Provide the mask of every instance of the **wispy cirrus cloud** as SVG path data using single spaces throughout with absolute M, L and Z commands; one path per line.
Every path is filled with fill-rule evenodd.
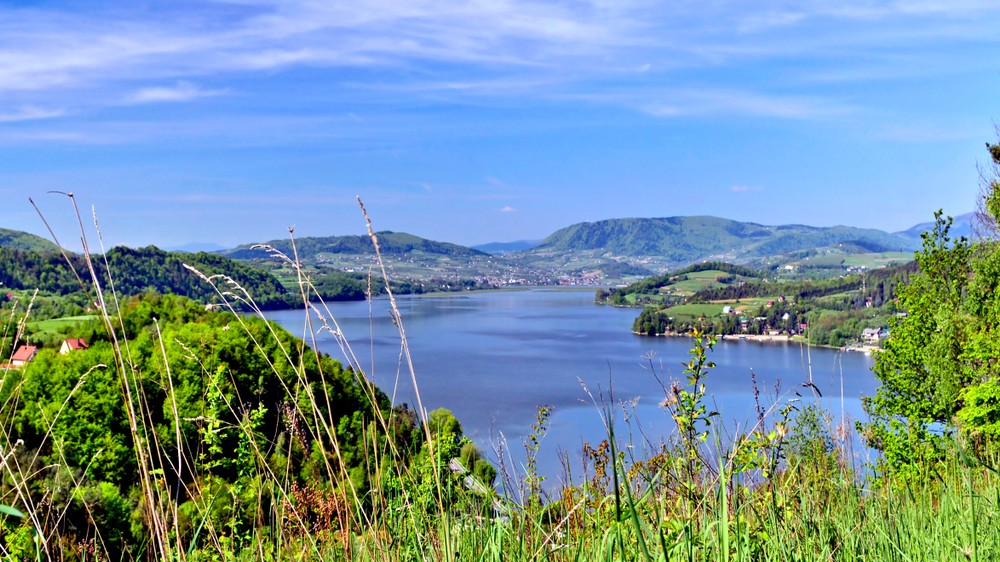
M 504 188 L 508 185 L 500 179 L 496 177 L 491 175 L 492 176 L 486 176 L 486 181 L 491 187 L 496 188 Z
M 29 105 L 19 107 L 12 111 L 0 113 L 0 123 L 6 123 L 50 119 L 64 115 L 65 111 L 61 109 L 50 109 Z
M 200 88 L 188 82 L 182 81 L 173 86 L 165 87 L 155 87 L 143 88 L 133 93 L 127 97 L 127 101 L 138 104 L 145 103 L 172 102 L 185 102 L 202 98 L 219 96 L 226 94 L 227 90 L 213 90 Z
M 589 0 L 560 3 L 531 0 L 465 1 L 457 0 L 388 0 L 315 2 L 309 0 L 206 2 L 197 9 L 158 4 L 86 10 L 45 3 L 44 8 L 0 7 L 0 106 L 64 107 L 69 113 L 99 116 L 108 106 L 199 101 L 228 93 L 220 84 L 245 92 L 256 108 L 293 105 L 307 98 L 266 85 L 289 71 L 316 91 L 342 97 L 345 104 L 421 105 L 586 104 L 628 109 L 652 117 L 748 116 L 779 119 L 840 119 L 876 102 L 845 95 L 835 87 L 845 83 L 937 75 L 953 68 L 952 57 L 924 55 L 958 42 L 978 41 L 1000 47 L 995 31 L 1000 6 L 978 1 L 795 2 L 779 0 L 749 7 L 734 0 L 709 3 L 612 2 Z
M 701 91 L 683 91 L 665 95 L 666 102 L 654 102 L 641 106 L 642 111 L 656 117 L 670 117 L 688 115 L 720 115 L 731 114 L 788 119 L 816 119 L 848 114 L 857 110 L 850 104 L 835 100 L 812 96 L 778 95 L 765 94 L 751 91 L 723 91 L 710 89 Z

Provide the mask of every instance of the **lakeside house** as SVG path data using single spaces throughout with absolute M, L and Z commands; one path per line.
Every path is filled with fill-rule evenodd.
M 16 350 L 11 359 L 11 365 L 15 367 L 21 367 L 33 360 L 38 351 L 37 346 L 23 345 Z
M 888 331 L 883 328 L 868 328 L 863 330 L 862 335 L 862 339 L 865 343 L 872 344 L 876 344 L 888 337 Z
M 87 342 L 82 338 L 75 338 L 64 340 L 60 348 L 59 353 L 64 355 L 75 350 L 85 350 L 89 348 Z

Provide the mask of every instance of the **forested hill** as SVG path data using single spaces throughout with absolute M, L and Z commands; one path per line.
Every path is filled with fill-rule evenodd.
M 0 228 L 0 248 L 4 248 L 42 252 L 56 252 L 59 250 L 58 246 L 46 239 L 36 235 L 21 231 Z
M 186 263 L 207 275 L 224 274 L 247 290 L 261 308 L 282 308 L 288 306 L 292 300 L 280 282 L 271 275 L 230 259 L 208 253 L 171 253 L 152 246 L 138 249 L 116 247 L 107 252 L 106 257 L 115 289 L 120 296 L 138 295 L 148 293 L 173 294 L 188 297 L 203 303 L 218 302 L 215 290 L 197 275 L 184 267 Z M 82 290 L 79 283 L 62 256 L 57 253 L 37 252 L 5 248 L 0 248 L 0 283 L 7 289 L 32 289 L 63 295 Z M 90 285 L 86 262 L 82 256 L 71 255 L 70 259 L 79 275 Z M 100 278 L 108 290 L 108 270 L 101 256 L 95 256 L 93 262 Z M 220 281 L 221 290 L 232 290 L 231 286 Z
M 906 251 L 919 248 L 919 241 L 877 230 L 842 226 L 828 227 L 816 227 L 801 225 L 768 226 L 708 216 L 613 219 L 590 223 L 581 223 L 564 228 L 552 234 L 531 252 L 541 253 L 567 251 L 601 250 L 615 256 L 657 256 L 678 263 L 690 262 L 713 258 L 735 260 L 775 255 L 798 250 L 848 244 L 855 248 L 869 252 Z
M 435 255 L 462 258 L 483 257 L 487 255 L 483 252 L 455 244 L 425 239 L 411 234 L 384 231 L 377 233 L 381 253 L 388 255 L 398 255 L 416 252 Z M 374 255 L 374 249 L 369 236 L 354 236 L 306 237 L 295 240 L 298 257 L 301 261 L 307 263 L 323 259 L 323 254 L 354 255 Z M 269 258 L 266 251 L 259 249 L 252 249 L 252 243 L 218 253 L 224 256 L 240 260 Z M 291 257 L 293 253 L 291 242 L 287 239 L 270 241 L 265 243 Z

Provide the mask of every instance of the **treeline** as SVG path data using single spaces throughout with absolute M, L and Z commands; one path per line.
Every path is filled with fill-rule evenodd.
M 740 334 L 757 335 L 778 332 L 784 334 L 799 334 L 802 325 L 808 321 L 808 311 L 799 306 L 789 306 L 785 303 L 777 303 L 769 307 L 761 306 L 748 313 L 736 314 L 722 314 L 722 305 L 719 306 L 720 313 L 710 317 L 682 320 L 673 318 L 667 309 L 650 307 L 643 310 L 633 323 L 632 331 L 638 334 L 650 336 L 672 334 L 685 334 L 696 328 L 709 335 L 725 335 Z
M 286 308 L 294 302 L 288 291 L 270 274 L 228 258 L 206 253 L 180 253 L 168 252 L 150 246 L 137 249 L 122 247 L 113 248 L 104 255 L 93 255 L 91 261 L 104 290 L 114 289 L 119 295 L 135 295 L 147 293 L 172 294 L 185 296 L 203 303 L 218 302 L 219 298 L 215 289 L 183 265 L 188 264 L 207 276 L 224 275 L 229 281 L 221 279 L 217 282 L 221 290 L 243 296 L 240 287 L 251 295 L 261 309 Z M 0 283 L 7 289 L 35 290 L 56 295 L 68 295 L 83 291 L 84 286 L 96 300 L 86 259 L 81 255 L 69 254 L 69 265 L 60 253 L 41 253 L 0 247 Z
M 848 275 L 824 280 L 784 281 L 779 283 L 755 281 L 721 287 L 702 289 L 689 298 L 690 302 L 702 302 L 720 300 L 732 300 L 768 296 L 777 293 L 799 299 L 812 299 L 849 291 L 863 290 L 852 304 L 863 306 L 868 299 L 878 300 L 879 306 L 893 298 L 895 287 L 908 281 L 909 277 L 918 270 L 915 260 L 905 264 L 884 268 L 860 274 Z
M 231 291 L 237 300 L 245 298 L 244 289 L 260 309 L 286 308 L 294 303 L 294 299 L 276 278 L 268 273 L 231 259 L 203 252 L 190 254 L 167 252 L 151 246 L 138 249 L 116 247 L 106 253 L 108 271 L 99 266 L 99 273 L 113 280 L 116 289 L 126 295 L 136 295 L 148 293 L 169 294 L 185 296 L 201 302 L 218 302 L 217 290 L 183 266 L 187 264 L 207 276 L 220 275 L 215 284 L 221 291 Z
M 317 295 L 328 301 L 341 301 L 364 300 L 368 295 L 377 296 L 386 294 L 385 281 L 379 277 L 370 277 L 363 273 L 335 271 L 325 269 L 310 275 L 314 287 Z M 494 289 L 498 287 L 487 282 L 471 279 L 452 280 L 440 278 L 433 278 L 425 280 L 391 280 L 390 286 L 396 295 L 417 295 L 438 292 L 453 292 Z

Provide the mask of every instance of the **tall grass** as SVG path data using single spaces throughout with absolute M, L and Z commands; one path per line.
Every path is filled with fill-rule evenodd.
M 849 457 L 849 439 L 835 439 L 826 417 L 817 409 L 762 408 L 754 426 L 728 435 L 705 405 L 706 385 L 711 385 L 710 341 L 695 333 L 686 380 L 665 388 L 664 404 L 677 424 L 677 437 L 638 454 L 626 437 L 640 432 L 617 421 L 613 397 L 594 408 L 606 423 L 606 441 L 584 446 L 585 473 L 546 490 L 531 461 L 524 471 L 502 461 L 500 495 L 453 476 L 440 438 L 417 392 L 420 438 L 431 465 L 421 473 L 391 437 L 396 419 L 379 405 L 378 391 L 366 375 L 335 318 L 299 266 L 292 235 L 292 256 L 265 248 L 295 269 L 307 319 L 304 342 L 267 358 L 275 384 L 285 384 L 285 419 L 297 421 L 288 431 L 313 444 L 324 463 L 320 476 L 305 485 L 270 461 L 268 449 L 280 445 L 261 441 L 256 413 L 218 391 L 227 373 L 213 373 L 204 398 L 237 421 L 231 429 L 239 435 L 240 486 L 223 486 L 181 435 L 182 416 L 173 401 L 173 445 L 167 445 L 152 423 L 150 387 L 135 368 L 112 279 L 100 279 L 92 265 L 78 276 L 82 287 L 101 303 L 101 320 L 114 349 L 114 364 L 92 367 L 116 372 L 136 460 L 139 497 L 134 499 L 147 540 L 119 552 L 111 543 L 112 529 L 101 527 L 99 514 L 93 514 L 90 528 L 65 532 L 66 497 L 78 497 L 86 510 L 96 506 L 85 476 L 66 467 L 42 467 L 15 438 L 11 412 L 22 406 L 17 387 L 0 407 L 2 555 L 14 559 L 71 560 L 128 559 L 195 560 L 609 560 L 1000 560 L 1000 479 L 996 459 L 974 459 L 957 446 L 947 462 L 928 469 L 924 480 L 860 474 Z M 311 354 L 319 366 L 318 333 L 332 333 L 371 406 L 360 439 L 367 443 L 363 465 L 372 478 L 370 488 L 361 489 L 344 456 L 341 429 L 332 417 L 324 372 L 306 370 L 304 356 Z M 225 276 L 191 272 L 214 286 L 223 308 L 262 315 L 251 294 Z M 400 372 L 418 388 L 418 377 L 409 356 L 404 319 L 390 290 L 391 315 L 400 335 Z M 539 451 L 548 413 L 543 407 L 528 441 L 528 459 Z M 163 393 L 174 396 L 170 359 L 161 336 Z M 66 469 L 61 489 L 39 480 L 42 469 Z M 51 429 L 86 379 L 82 377 L 49 422 Z M 19 339 L 31 309 L 5 326 Z M 238 326 L 263 350 L 258 333 L 237 313 Z M 81 219 L 81 237 L 88 265 L 104 253 L 91 254 Z M 383 277 L 378 240 L 361 206 Z M 252 515 L 249 527 L 238 519 L 236 505 Z M 291 385 L 280 374 L 287 368 L 296 374 Z M 205 419 L 207 434 L 224 429 Z M 19 380 L 5 367 L 3 381 Z M 283 341 L 273 327 L 269 337 Z

